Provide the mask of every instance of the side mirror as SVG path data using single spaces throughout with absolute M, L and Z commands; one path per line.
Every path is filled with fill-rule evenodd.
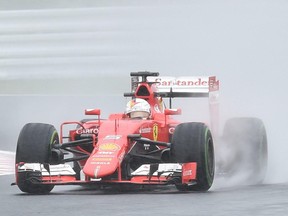
M 98 115 L 99 116 L 101 112 L 101 110 L 99 109 L 86 109 L 85 111 L 85 115 Z
M 165 109 L 164 112 L 165 115 L 179 115 L 183 112 L 182 111 L 179 107 L 178 109 Z

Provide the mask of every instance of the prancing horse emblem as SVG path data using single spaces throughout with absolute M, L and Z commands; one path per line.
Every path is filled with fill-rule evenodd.
M 153 127 L 153 137 L 154 141 L 157 141 L 158 137 L 158 126 L 156 123 Z

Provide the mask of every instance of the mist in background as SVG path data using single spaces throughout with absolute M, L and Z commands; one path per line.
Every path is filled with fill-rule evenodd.
M 220 109 L 221 127 L 228 118 L 238 116 L 258 117 L 263 120 L 267 131 L 269 147 L 269 157 L 267 182 L 288 182 L 287 158 L 288 146 L 287 132 L 288 108 L 286 83 L 288 63 L 288 1 L 280 0 L 229 1 L 225 0 L 215 1 L 144 1 L 96 1 L 35 1 L 0 1 L 0 115 L 1 122 L 0 133 L 1 138 L 0 150 L 15 151 L 18 135 L 25 122 L 45 122 L 54 124 L 57 129 L 62 121 L 85 119 L 84 108 L 101 108 L 104 118 L 111 112 L 123 112 L 127 101 L 122 94 L 130 90 L 130 81 L 129 72 L 134 71 L 158 71 L 163 76 L 197 76 L 216 75 L 220 81 Z M 207 119 L 204 111 L 199 104 L 186 99 L 174 102 L 176 107 L 185 104 L 183 115 L 188 119 L 195 120 Z

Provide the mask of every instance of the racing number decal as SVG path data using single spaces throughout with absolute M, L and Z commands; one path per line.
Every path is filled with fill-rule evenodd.
M 157 141 L 158 137 L 158 125 L 156 124 L 154 124 L 153 129 L 153 137 L 154 141 Z

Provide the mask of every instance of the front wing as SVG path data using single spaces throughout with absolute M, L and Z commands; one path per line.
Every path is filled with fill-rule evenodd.
M 17 176 L 22 175 L 26 175 L 26 180 L 33 184 L 67 185 L 81 185 L 85 184 L 92 185 L 90 184 L 99 185 L 124 184 L 147 185 L 157 185 L 180 184 L 184 184 L 191 185 L 196 184 L 197 176 L 196 177 L 197 164 L 194 162 L 181 164 L 175 163 L 149 164 L 145 164 L 141 165 L 138 169 L 131 173 L 131 178 L 128 180 L 122 180 L 120 175 L 118 178 L 108 180 L 99 178 L 100 179 L 89 178 L 86 176 L 82 175 L 81 180 L 76 180 L 76 173 L 69 164 L 64 164 L 54 165 L 34 163 L 20 163 L 16 165 L 16 185 L 17 183 Z

